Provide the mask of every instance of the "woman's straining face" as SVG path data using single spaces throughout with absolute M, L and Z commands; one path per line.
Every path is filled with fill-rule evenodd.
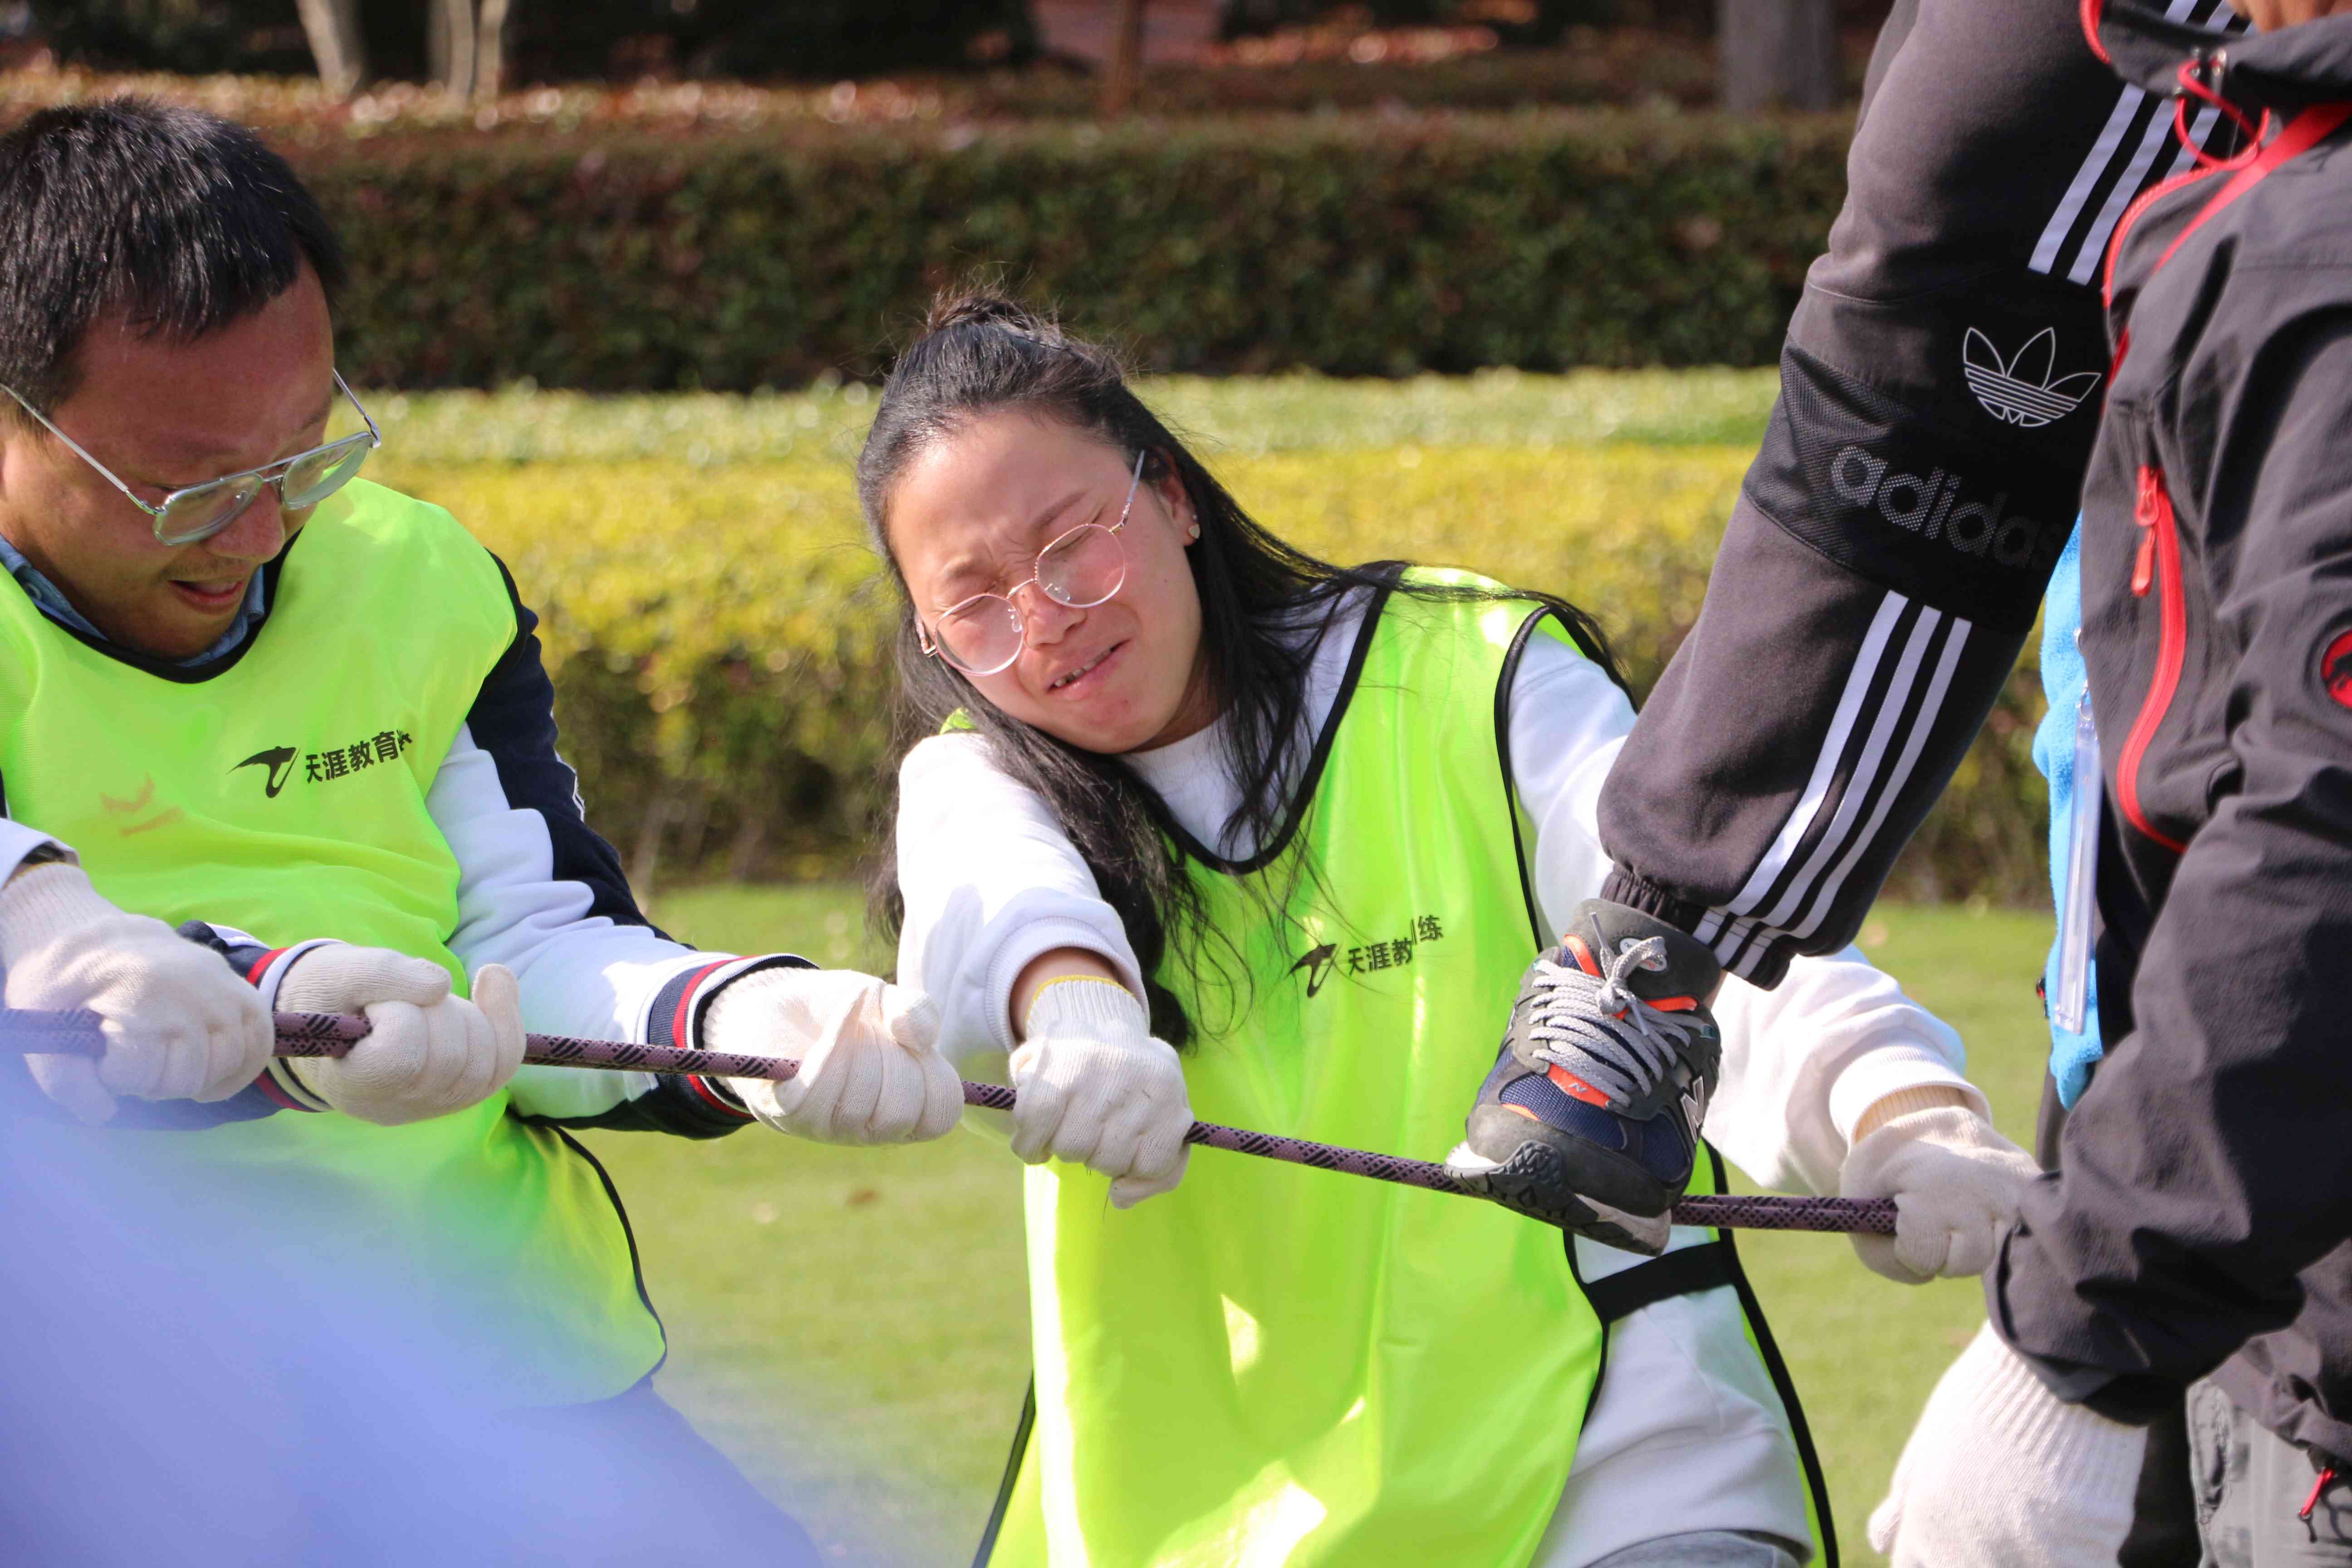
M 1113 528 L 1129 490 L 1136 456 L 1052 417 L 1003 410 L 975 417 L 910 461 L 887 497 L 887 534 L 919 618 L 936 643 L 943 613 L 976 595 L 1012 593 L 1025 636 L 1019 654 L 1006 668 L 968 678 L 1004 714 L 1088 752 L 1118 753 L 1168 743 L 1203 728 L 1213 712 L 1204 677 L 1200 601 L 1185 553 L 1195 515 L 1173 473 L 1138 484 L 1117 543 L 1124 558 L 1124 579 L 1108 600 L 1084 609 L 1058 604 L 1032 581 L 1040 550 L 1085 524 Z

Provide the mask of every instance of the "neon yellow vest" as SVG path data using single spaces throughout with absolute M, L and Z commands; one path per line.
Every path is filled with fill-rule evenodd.
M 0 583 L 0 772 L 8 815 L 74 847 L 99 891 L 129 909 L 178 923 L 195 918 L 243 930 L 275 948 L 321 936 L 391 948 L 444 963 L 462 988 L 466 975 L 446 943 L 457 926 L 457 862 L 426 810 L 426 792 L 488 674 L 516 636 L 512 604 L 492 558 L 445 511 L 361 480 L 318 508 L 284 563 L 270 615 L 231 667 L 195 681 L 152 675 L 96 650 L 49 620 L 13 583 Z M 412 1288 L 417 1306 L 482 1363 L 461 1372 L 487 1397 L 518 1405 L 581 1402 L 621 1393 L 659 1362 L 663 1332 L 640 1292 L 627 1226 L 593 1162 L 566 1138 L 512 1119 L 503 1092 L 467 1110 L 419 1124 L 383 1129 L 333 1112 L 286 1113 L 193 1131 L 94 1131 L 111 1159 L 143 1163 L 159 1183 L 193 1165 L 242 1184 L 309 1249 L 341 1247 Z
M 1104 1179 L 1060 1163 L 1032 1170 L 1025 1189 L 1035 1375 L 1034 1426 L 1009 1478 L 989 1562 L 997 1568 L 1234 1568 L 1234 1564 L 1521 1568 L 1558 1506 L 1604 1356 L 1605 1334 L 1559 1230 L 1468 1200 L 1201 1150 L 1178 1190 L 1122 1213 L 1108 1206 Z M 1526 601 L 1435 602 L 1391 594 L 1375 609 L 1300 797 L 1312 805 L 1290 830 L 1247 865 L 1220 866 L 1189 845 L 1217 957 L 1246 968 L 1238 990 L 1162 966 L 1197 1028 L 1183 1070 L 1198 1118 L 1435 1161 L 1454 1144 L 1538 940 L 1496 726 L 1515 637 L 1562 632 Z M 1702 1160 L 1693 1190 L 1712 1190 L 1716 1173 Z M 1464 574 L 1417 576 L 1492 588 Z

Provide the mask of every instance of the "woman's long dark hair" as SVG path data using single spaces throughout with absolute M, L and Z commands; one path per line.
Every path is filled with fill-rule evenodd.
M 943 294 L 888 377 L 856 468 L 861 508 L 899 589 L 898 755 L 961 710 L 990 745 L 995 764 L 1045 800 L 1123 923 L 1145 975 L 1154 1034 L 1182 1047 L 1192 1022 L 1156 973 L 1171 951 L 1198 981 L 1202 902 L 1159 796 L 1118 758 L 1086 752 L 1002 713 L 952 666 L 921 652 L 910 595 L 887 534 L 888 498 L 910 460 L 984 413 L 1015 409 L 1056 419 L 1127 454 L 1143 453 L 1142 479 L 1156 483 L 1173 469 L 1192 504 L 1201 535 L 1186 553 L 1201 603 L 1204 670 L 1241 797 L 1224 836 L 1267 845 L 1286 816 L 1285 766 L 1302 731 L 1313 639 L 1298 635 L 1336 597 L 1357 587 L 1396 586 L 1395 563 L 1341 568 L 1299 551 L 1258 525 L 1130 388 L 1117 357 L 1101 346 L 1066 336 L 1055 322 L 992 291 Z M 1598 626 L 1585 612 L 1553 595 L 1513 590 L 1507 595 L 1546 605 L 1614 682 L 1625 685 Z M 893 820 L 873 885 L 878 921 L 894 937 L 902 921 Z M 1431 597 L 1487 596 L 1478 591 L 1402 584 L 1398 591 Z

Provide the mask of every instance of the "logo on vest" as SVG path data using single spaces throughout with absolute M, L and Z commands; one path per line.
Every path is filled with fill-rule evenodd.
M 1440 918 L 1426 913 L 1413 919 L 1408 934 L 1399 939 L 1349 947 L 1342 952 L 1336 943 L 1322 943 L 1301 955 L 1289 969 L 1288 973 L 1307 973 L 1306 996 L 1314 997 L 1335 969 L 1355 976 L 1376 971 L 1411 966 L 1421 945 L 1443 940 L 1444 934 Z
M 103 811 L 110 817 L 145 817 L 117 826 L 120 837 L 128 837 L 170 826 L 184 818 L 184 811 L 179 806 L 169 806 L 151 816 L 144 816 L 154 804 L 155 786 L 152 774 L 143 779 L 141 791 L 130 799 L 119 799 L 100 792 L 99 798 Z
M 2008 493 L 1998 490 L 1990 500 L 1962 500 L 1963 478 L 1936 467 L 1926 476 L 1890 470 L 1890 463 L 1858 445 L 1847 445 L 1836 454 L 1830 468 L 1830 482 L 1837 496 L 1857 507 L 1875 510 L 1884 521 L 1929 540 L 1940 540 L 1960 554 L 1989 558 L 2005 566 L 2020 570 L 2053 565 L 2064 538 L 2021 514 L 2007 513 Z
M 1964 377 L 1979 405 L 1996 419 L 2012 426 L 2032 429 L 2047 426 L 2073 413 L 2103 379 L 2099 372 L 2082 372 L 2061 377 L 2055 375 L 2056 341 L 2053 328 L 2043 328 L 2006 361 L 1988 337 L 1972 326 L 1965 333 L 1962 354 Z
M 287 782 L 292 763 L 298 753 L 294 746 L 282 746 L 257 752 L 233 766 L 232 773 L 247 767 L 262 766 L 268 770 L 265 775 L 265 798 L 276 798 Z
M 231 773 L 248 767 L 265 767 L 265 798 L 276 799 L 291 778 L 294 760 L 300 755 L 305 784 L 325 784 L 359 773 L 372 767 L 396 762 L 414 744 L 412 735 L 404 730 L 386 730 L 345 745 L 331 746 L 320 751 L 301 752 L 291 744 L 261 751 L 232 766 Z
M 1288 973 L 1296 973 L 1304 969 L 1307 973 L 1305 995 L 1310 998 L 1317 994 L 1330 973 L 1337 947 L 1335 943 L 1326 942 L 1314 948 L 1296 961 Z

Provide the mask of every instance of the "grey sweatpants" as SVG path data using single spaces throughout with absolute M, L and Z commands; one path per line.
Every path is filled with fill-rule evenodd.
M 2203 1548 L 2200 1568 L 2352 1568 L 2352 1474 L 2341 1479 L 2326 1475 L 2329 1462 L 2288 1443 L 2252 1420 L 2210 1380 L 2192 1384 L 2188 1395 L 2189 1468 Z
M 1657 1538 L 1620 1550 L 1591 1564 L 1590 1568 L 1802 1568 L 1810 1551 L 1801 1555 L 1775 1537 L 1743 1531 L 1705 1531 Z

